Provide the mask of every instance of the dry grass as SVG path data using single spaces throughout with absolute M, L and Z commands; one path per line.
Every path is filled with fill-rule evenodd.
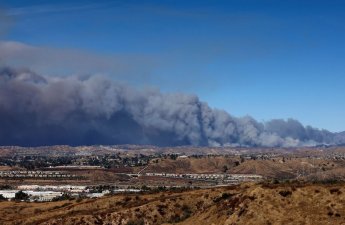
M 68 225 L 81 224 L 171 224 L 199 225 L 220 224 L 311 224 L 344 224 L 345 218 L 345 185 L 290 184 L 267 185 L 253 184 L 244 184 L 239 186 L 197 190 L 182 192 L 166 192 L 153 194 L 127 195 L 110 196 L 98 199 L 87 199 L 80 202 L 72 201 L 67 201 L 44 203 L 0 202 L 0 224 L 64 224 Z

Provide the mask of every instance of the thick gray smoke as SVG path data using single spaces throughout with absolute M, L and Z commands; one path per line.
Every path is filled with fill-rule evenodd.
M 260 123 L 250 117 L 236 118 L 221 110 L 211 108 L 205 103 L 200 101 L 196 96 L 183 94 L 163 94 L 158 91 L 146 90 L 136 90 L 124 85 L 117 84 L 103 77 L 97 76 L 80 77 L 74 76 L 64 78 L 38 75 L 30 71 L 2 68 L 0 72 L 0 144 L 30 146 L 63 144 L 76 145 L 107 144 L 149 144 L 163 146 L 186 145 L 208 145 L 212 146 L 223 145 L 262 146 L 289 146 L 312 145 L 323 143 L 333 144 L 334 134 L 330 132 L 309 127 L 305 127 L 295 120 L 273 120 L 266 123 Z

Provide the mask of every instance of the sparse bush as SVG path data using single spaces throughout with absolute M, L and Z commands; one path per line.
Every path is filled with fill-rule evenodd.
M 141 188 L 142 191 L 149 191 L 152 189 L 150 188 L 145 185 L 144 184 Z
M 332 188 L 331 190 L 330 188 L 330 193 L 333 194 L 339 194 L 337 195 L 341 194 L 341 191 L 337 188 Z
M 125 203 L 131 201 L 133 199 L 129 196 L 127 196 L 123 199 L 123 203 L 124 201 Z
M 284 191 L 279 191 L 279 194 L 284 197 L 287 197 L 292 195 L 292 192 L 287 190 L 282 190 Z
M 183 204 L 181 208 L 184 212 L 189 211 L 190 213 L 190 207 L 188 205 L 184 204 Z
M 38 208 L 37 207 L 34 211 L 35 214 L 38 214 L 42 212 L 42 210 Z
M 241 208 L 238 214 L 238 217 L 240 217 L 246 213 L 247 211 L 247 209 L 245 208 Z
M 158 206 L 157 204 L 157 210 L 159 213 L 159 214 L 163 216 L 164 214 L 165 216 L 165 210 L 167 207 L 168 206 L 164 205 L 159 204 Z
M 233 196 L 232 194 L 228 193 L 222 193 L 222 195 L 214 199 L 213 198 L 213 202 L 215 202 L 216 203 L 221 201 L 222 200 L 228 199 L 229 198 Z
M 169 223 L 177 223 L 181 221 L 181 219 L 179 215 L 177 214 L 175 214 L 171 216 L 170 219 Z
M 145 223 L 143 219 L 134 219 L 136 220 L 132 219 L 134 220 L 129 220 L 126 225 L 144 225 Z
M 192 211 L 190 207 L 188 205 L 184 204 L 185 205 L 182 205 L 181 209 L 183 212 L 183 217 L 184 219 L 189 217 L 191 215 Z
M 320 180 L 314 180 L 313 183 L 318 184 L 341 184 L 345 183 L 341 180 L 336 178 L 331 177 L 329 178 L 328 178 Z
M 0 190 L 6 190 L 13 189 L 13 187 L 9 185 L 5 184 L 6 185 L 0 185 Z
M 256 196 L 248 196 L 248 198 L 252 201 L 254 201 L 256 198 Z
M 224 199 L 226 199 L 232 196 L 232 194 L 228 193 L 222 193 L 222 194 L 221 198 Z
M 202 208 L 203 204 L 204 206 L 204 201 L 199 201 L 196 203 L 196 206 L 198 209 Z
M 175 203 L 174 206 L 176 208 L 180 208 L 182 206 L 178 203 Z
M 279 184 L 280 183 L 278 179 L 275 179 L 271 182 L 274 184 Z
M 71 205 L 73 204 L 68 202 L 66 204 L 65 202 L 62 206 L 61 204 L 61 208 L 66 207 Z
M 55 210 L 60 208 L 60 206 L 55 206 L 50 210 Z
M 69 194 L 67 193 L 62 194 L 61 196 L 57 196 L 52 199 L 52 201 L 57 201 L 70 200 L 74 200 L 75 198 Z
M 166 189 L 166 187 L 164 186 L 159 186 L 157 189 L 158 192 L 165 191 Z

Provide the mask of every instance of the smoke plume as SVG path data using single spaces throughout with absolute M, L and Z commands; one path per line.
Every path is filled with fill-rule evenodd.
M 322 144 L 333 144 L 335 140 L 335 134 L 325 130 L 316 129 L 309 126 L 305 127 L 299 122 L 293 119 L 283 120 L 273 120 L 266 123 L 259 122 L 250 117 L 237 118 L 232 116 L 225 111 L 211 108 L 195 96 L 178 93 L 172 94 L 164 94 L 156 90 L 138 90 L 115 82 L 100 76 L 85 76 L 55 77 L 39 75 L 27 70 L 17 70 L 3 67 L 0 71 L 0 145 L 12 145 L 31 146 L 65 144 L 72 145 L 115 144 L 149 144 L 161 146 L 189 145 L 202 146 L 295 146 Z

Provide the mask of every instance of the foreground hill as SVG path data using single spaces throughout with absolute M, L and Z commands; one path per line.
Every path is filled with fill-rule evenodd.
M 64 224 L 68 225 L 83 224 L 117 224 L 128 225 L 157 224 L 214 225 L 223 224 L 227 225 L 238 224 L 344 224 L 345 218 L 345 186 L 340 184 L 334 185 L 308 184 L 243 184 L 238 186 L 182 191 L 169 191 L 157 193 L 128 195 L 124 194 L 104 197 L 99 199 L 85 199 L 81 201 L 65 201 L 44 203 L 0 202 L 0 224 Z

